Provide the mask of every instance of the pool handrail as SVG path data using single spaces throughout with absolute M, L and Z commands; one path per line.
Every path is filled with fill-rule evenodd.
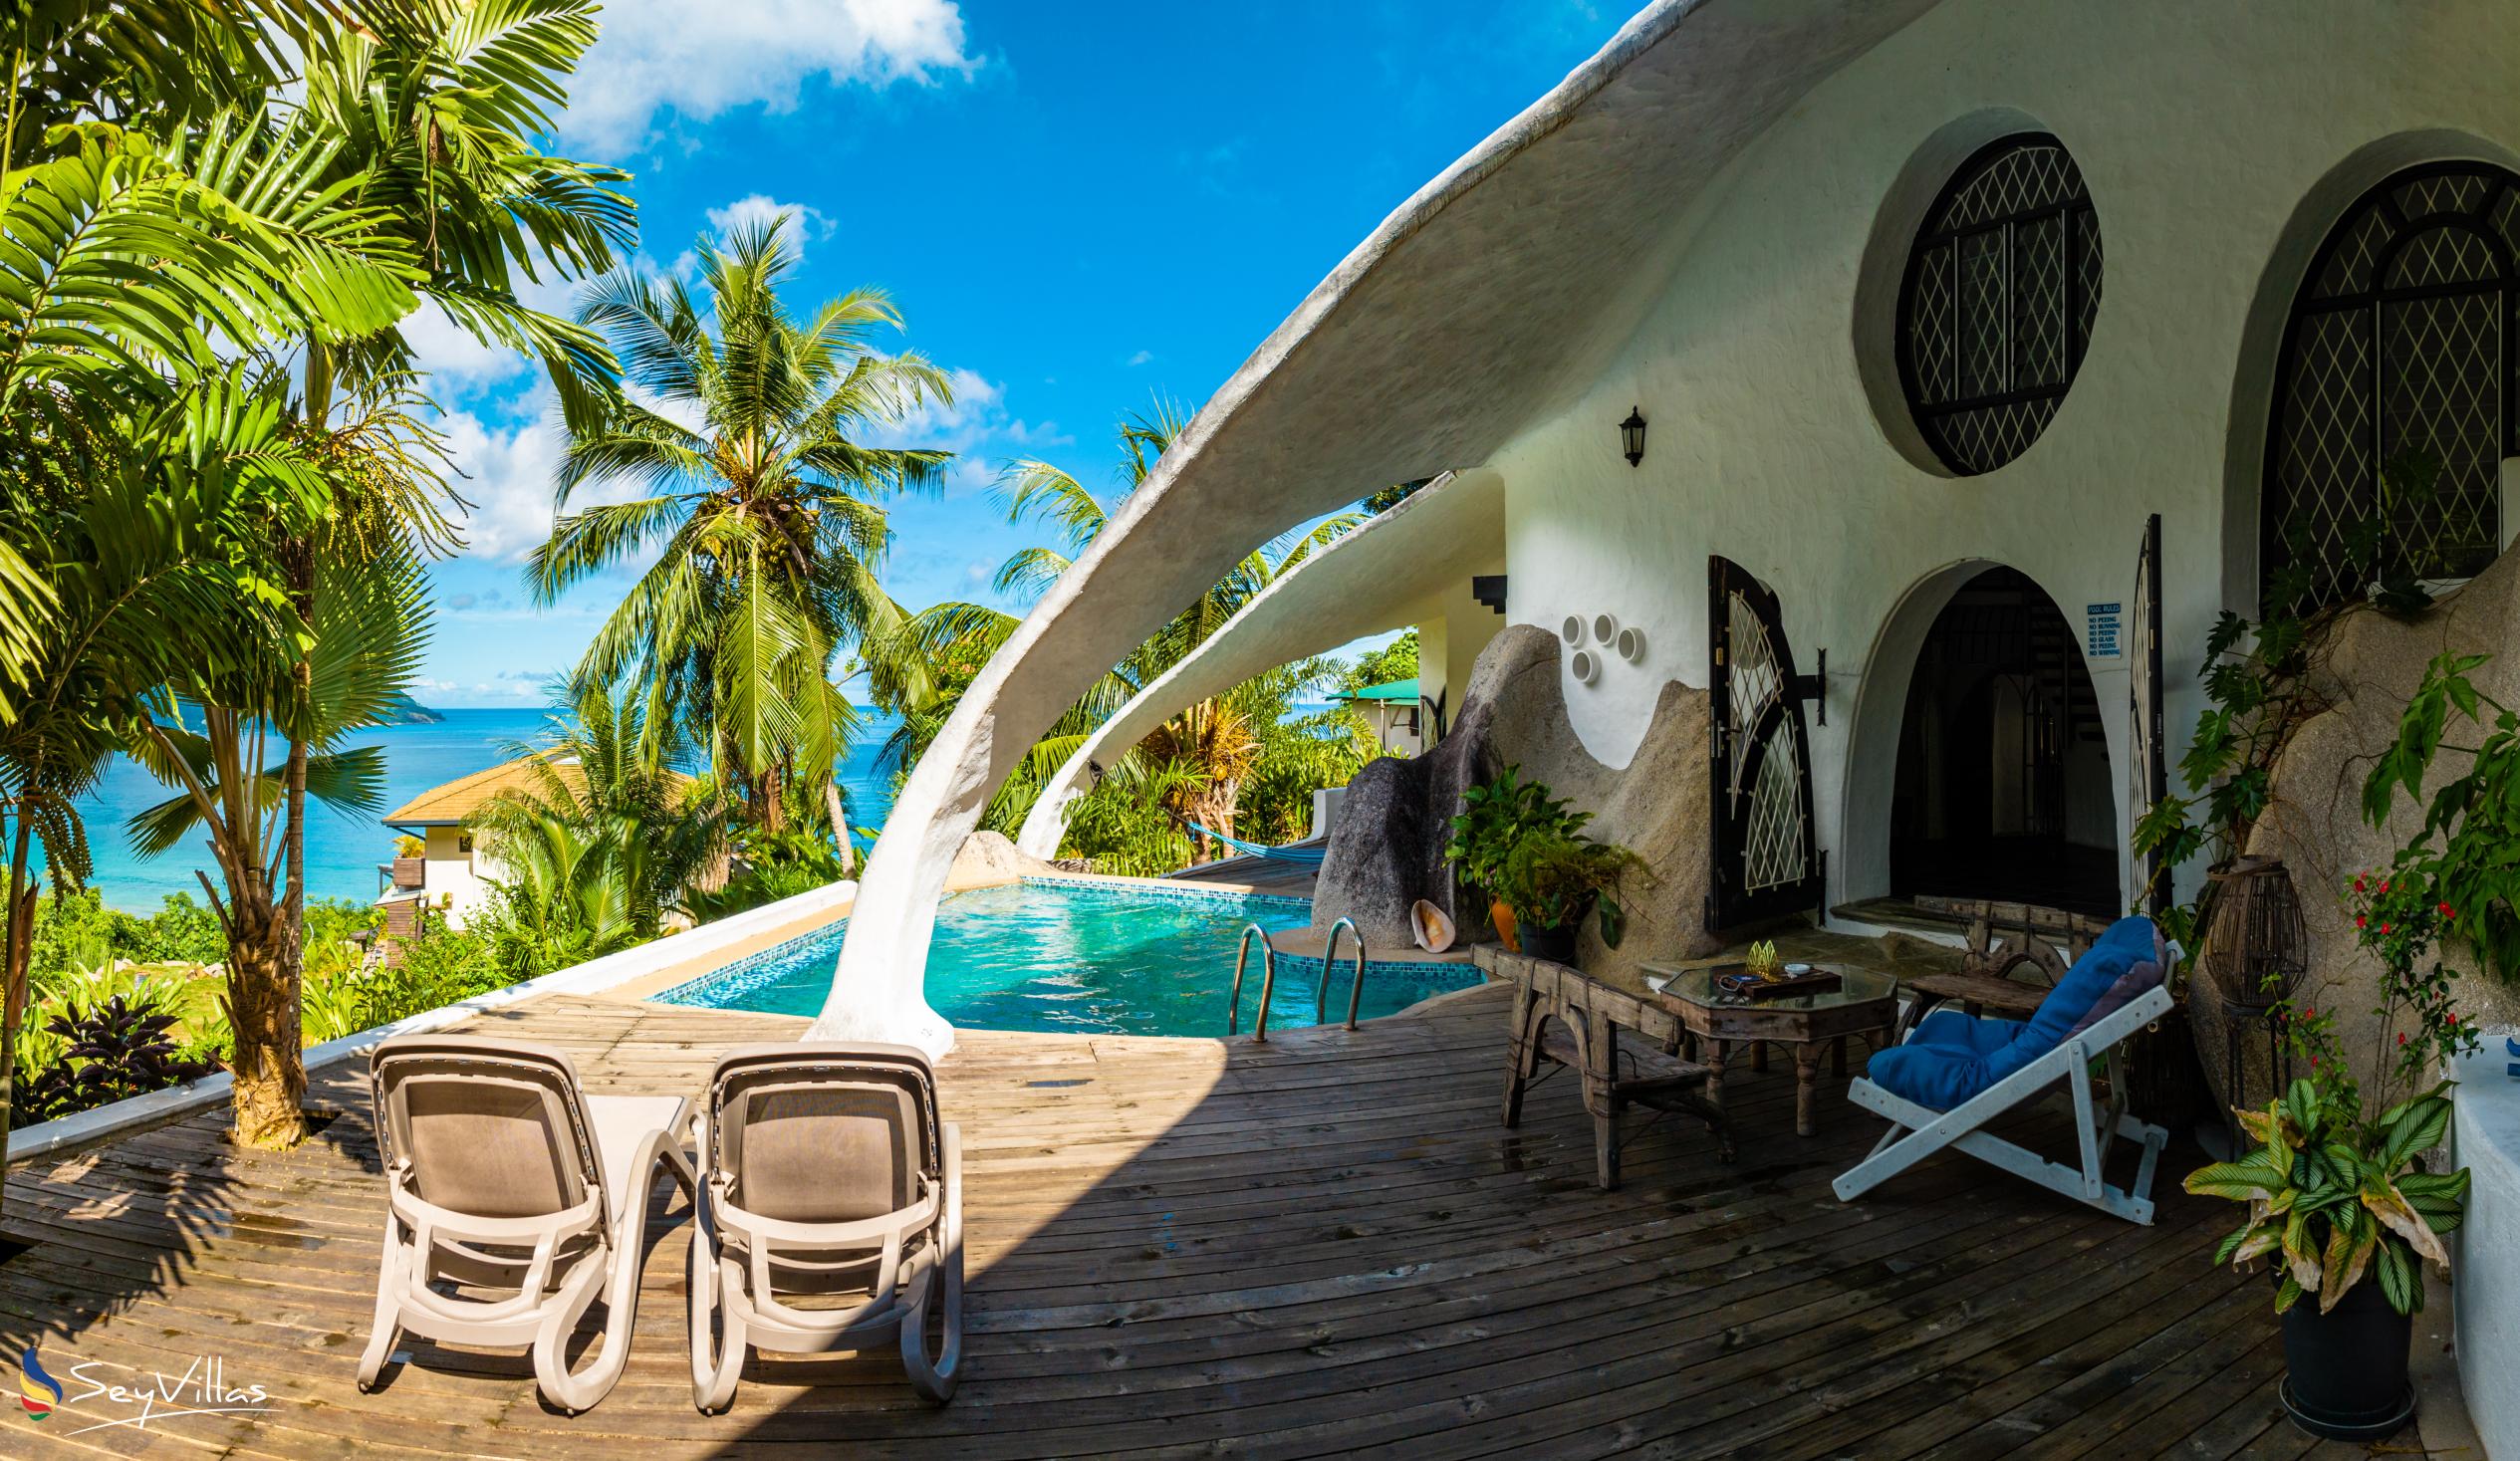
M 1345 928 L 1355 945 L 1351 992 L 1344 1029 L 1351 1031 L 1358 1030 L 1358 1015 L 1363 981 L 1368 960 L 1361 932 L 1350 917 L 1342 916 L 1332 924 L 1325 946 L 1322 975 L 1317 988 L 1316 1026 L 1327 1023 L 1327 1001 L 1341 928 Z
M 1257 920 L 1246 924 L 1238 942 L 1235 968 L 1229 996 L 1228 1037 L 1238 1034 L 1239 997 L 1244 978 L 1251 940 L 1256 934 L 1263 950 L 1264 972 L 1255 1024 L 1254 1041 L 1265 1043 L 1266 1015 L 1274 984 L 1274 948 L 1267 931 Z

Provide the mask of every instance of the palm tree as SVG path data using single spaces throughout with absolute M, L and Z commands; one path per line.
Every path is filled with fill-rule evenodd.
M 323 138 L 346 203 L 379 218 L 419 263 L 415 288 L 474 338 L 539 357 L 571 419 L 588 420 L 611 391 L 612 360 L 592 332 L 521 304 L 515 289 L 544 267 L 567 279 L 602 272 L 635 239 L 634 214 L 621 169 L 543 154 L 534 139 L 551 133 L 567 81 L 598 35 L 592 0 L 507 0 L 494 6 L 453 0 L 366 0 L 355 19 L 331 10 L 311 12 L 291 33 L 304 55 L 304 95 L 296 118 Z M 396 401 L 411 356 L 397 329 L 342 343 L 312 333 L 303 338 L 304 419 L 312 433 L 343 438 L 334 455 L 346 464 L 375 458 L 378 437 L 334 418 L 338 399 Z M 294 988 L 302 977 L 305 917 L 304 839 L 312 740 L 294 731 L 289 738 L 281 832 L 287 947 L 281 976 Z M 386 451 L 388 470 L 352 483 L 394 510 L 380 525 L 435 550 L 457 542 L 437 502 L 443 480 L 416 460 L 423 452 Z M 315 618 L 315 543 L 301 535 L 277 542 L 285 580 L 301 615 Z M 297 719 L 316 724 L 312 652 L 294 665 Z
M 726 803 L 713 785 L 673 772 L 654 757 L 637 700 L 616 698 L 607 686 L 590 686 L 577 695 L 573 719 L 553 718 L 553 732 L 542 745 L 510 744 L 508 753 L 527 763 L 531 788 L 500 793 L 469 819 L 484 852 L 504 869 L 505 913 L 532 946 L 536 963 L 550 966 L 596 956 L 657 935 L 667 914 L 684 911 L 688 894 L 724 878 L 731 849 Z
M 1031 748 L 984 813 L 984 826 L 1011 833 L 1020 826 L 1042 787 L 1099 726 L 1151 681 L 1185 657 L 1274 581 L 1366 519 L 1350 512 L 1284 535 L 1248 554 L 1197 599 L 1104 675 Z M 895 632 L 869 641 L 866 658 L 874 700 L 902 718 L 882 754 L 884 763 L 903 775 L 939 731 L 969 680 L 1017 627 L 1018 616 L 984 605 L 948 601 L 906 617 Z M 1025 459 L 1009 463 L 999 478 L 998 497 L 1010 523 L 1038 523 L 1053 531 L 1055 542 L 1021 549 L 1003 562 L 992 585 L 1000 594 L 1027 601 L 1046 591 L 1108 526 L 1111 510 L 1067 472 L 1043 460 Z M 1215 757 L 1189 757 L 1184 765 L 1212 764 L 1213 774 L 1202 791 L 1167 793 L 1166 807 L 1205 806 L 1214 830 L 1231 834 L 1233 797 L 1212 801 L 1217 789 L 1239 780 L 1250 768 L 1209 733 L 1224 729 L 1233 715 L 1216 701 L 1203 701 L 1166 728 L 1183 748 L 1204 743 Z M 1176 405 L 1159 398 L 1149 412 L 1126 415 L 1116 426 L 1123 500 L 1144 482 L 1187 423 Z
M 634 682 L 646 697 L 645 724 L 651 738 L 685 725 L 758 826 L 776 834 L 791 803 L 813 817 L 856 717 L 828 676 L 834 655 L 848 643 L 892 632 L 900 614 L 876 578 L 890 536 L 882 497 L 937 487 L 947 452 L 865 445 L 926 400 L 951 401 L 948 379 L 916 353 L 882 354 L 877 333 L 900 328 L 900 316 L 880 291 L 856 290 L 797 320 L 777 296 L 797 262 L 782 218 L 701 245 L 698 267 L 706 308 L 676 279 L 620 271 L 596 285 L 579 316 L 611 339 L 631 389 L 589 428 L 574 432 L 557 491 L 562 506 L 589 481 L 627 479 L 649 489 L 649 496 L 565 514 L 529 562 L 528 583 L 546 605 L 594 573 L 661 548 L 595 638 L 576 672 L 580 684 Z
M 233 667 L 182 667 L 152 694 L 131 728 L 133 757 L 176 794 L 131 819 L 134 848 L 145 855 L 172 850 L 196 830 L 203 832 L 226 892 L 201 879 L 229 944 L 226 1013 L 233 1035 L 235 1136 L 246 1144 L 287 1146 L 303 1136 L 299 955 L 303 881 L 293 816 L 307 796 L 349 813 L 375 813 L 382 806 L 383 754 L 379 747 L 341 748 L 348 732 L 384 723 L 417 669 L 428 627 L 423 560 L 383 492 L 362 492 L 338 437 L 300 446 L 316 488 L 295 508 L 267 507 L 232 551 L 278 591 L 306 566 L 305 594 L 286 593 L 278 631 Z M 394 470 L 370 457 L 357 465 L 386 477 Z M 273 740 L 284 743 L 277 766 L 270 764 Z
M 244 518 L 304 509 L 323 494 L 321 475 L 284 435 L 272 395 L 223 365 L 204 338 L 212 329 L 236 344 L 312 336 L 347 340 L 384 329 L 412 307 L 410 259 L 365 213 L 343 207 L 324 174 L 330 157 L 301 130 L 234 115 L 212 118 L 169 146 L 133 127 L 57 134 L 46 154 L 21 164 L 22 105 L 90 63 L 144 89 L 152 78 L 73 39 L 36 62 L 19 52 L 1 144 L 10 164 L 0 195 L 0 463 L 11 489 L 0 497 L 9 551 L 0 554 L 0 594 L 16 631 L 0 635 L 0 791 L 16 821 L 6 905 L 9 1001 L 0 1028 L 0 1073 L 8 1069 L 23 1006 L 32 891 L 27 885 L 32 839 L 40 837 L 57 881 L 85 877 L 86 841 L 72 802 L 153 689 L 177 670 L 233 673 L 283 633 L 238 550 L 262 537 Z M 139 122 L 162 114 L 142 95 L 84 103 Z M 207 24 L 217 7 L 185 8 Z

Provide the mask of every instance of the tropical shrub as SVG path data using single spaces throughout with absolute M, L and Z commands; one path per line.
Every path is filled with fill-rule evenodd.
M 2311 1073 L 2263 1112 L 2236 1112 L 2261 1148 L 2245 1158 L 2202 1168 L 2187 1179 L 2189 1190 L 2250 1202 L 2250 1219 L 2221 1245 L 2220 1262 L 2280 1254 L 2279 1312 L 2315 1292 L 2325 1313 L 2370 1270 L 2398 1314 L 2411 1314 L 2423 1305 L 2418 1259 L 2448 1266 L 2439 1237 L 2461 1223 L 2469 1172 L 2427 1173 L 2420 1161 L 2445 1135 L 2454 1108 L 2444 1068 L 2479 1045 L 2477 1031 L 2454 1008 L 2457 971 L 2445 956 L 2464 947 L 2506 981 L 2520 970 L 2513 901 L 2520 888 L 2512 851 L 2520 846 L 2520 716 L 2477 689 L 2469 677 L 2489 656 L 2444 654 L 2433 659 L 2400 718 L 2399 734 L 2367 775 L 2363 811 L 2374 827 L 2386 826 L 2400 792 L 2419 803 L 2453 713 L 2486 729 L 2465 774 L 2439 786 L 2426 806 L 2422 828 L 2386 868 L 2357 872 L 2343 893 L 2358 943 L 2380 966 L 2375 1008 L 2377 1097 L 2366 1097 L 2336 1035 L 2334 1009 L 2277 1007 L 2288 1046 Z
M 1504 868 L 1507 857 L 1525 839 L 1546 834 L 1571 838 L 1589 823 L 1592 814 L 1572 811 L 1568 799 L 1552 798 L 1545 783 L 1519 781 L 1519 765 L 1510 765 L 1495 778 L 1464 790 L 1462 811 L 1451 818 L 1452 835 L 1442 852 L 1463 881 L 1494 896 L 1504 896 Z
M 1498 891 L 1511 907 L 1517 924 L 1526 928 L 1560 929 L 1576 927 L 1598 904 L 1603 914 L 1602 930 L 1605 942 L 1616 947 L 1624 927 L 1624 912 L 1616 896 L 1625 878 L 1641 867 L 1641 860 L 1628 849 L 1555 830 L 1541 830 L 1524 834 L 1506 854 L 1498 874 Z
M 2243 1159 L 2206 1166 L 2186 1178 L 2187 1191 L 2249 1203 L 2249 1218 L 2217 1248 L 2216 1262 L 2241 1264 L 2272 1255 L 2282 1267 L 2275 1308 L 2286 1313 L 2306 1294 L 2317 1294 L 2320 1313 L 2329 1312 L 2366 1274 L 2375 1273 L 2392 1307 L 2401 1315 L 2418 1312 L 2423 1302 L 2419 1260 L 2447 1267 L 2449 1257 L 2438 1236 L 2459 1226 L 2470 1173 L 2429 1174 L 2418 1169 L 2419 1154 L 2440 1142 L 2452 1114 L 2445 1085 L 2368 1118 L 2351 1087 L 2304 1078 L 2264 1110 L 2235 1113 L 2260 1148 Z
M 84 1008 L 75 1005 L 46 1022 L 45 1030 L 63 1043 L 58 1053 L 34 1076 L 18 1098 L 29 1119 L 45 1120 L 82 1111 L 207 1075 L 218 1068 L 212 1063 L 184 1058 L 168 1035 L 177 1019 L 118 992 L 100 1004 Z

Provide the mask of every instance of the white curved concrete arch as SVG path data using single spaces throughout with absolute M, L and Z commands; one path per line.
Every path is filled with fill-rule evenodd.
M 921 985 L 935 906 L 954 853 L 1019 756 L 1083 689 L 1259 542 L 1390 483 L 1424 477 L 1452 463 L 1485 462 L 1520 427 L 1574 393 L 1630 335 L 1642 292 L 1657 285 L 1677 255 L 1679 220 L 1725 166 L 1814 86 L 1926 10 L 1935 0 L 1661 0 L 1639 13 L 1600 53 L 1401 205 L 1329 275 L 1214 394 L 1109 526 L 985 666 L 905 784 L 868 863 L 817 1037 L 896 1040 L 940 1054 L 952 1046 L 951 1027 L 925 1004 Z M 1618 449 L 1612 421 L 1603 422 L 1603 451 Z
M 1020 832 L 1018 847 L 1039 858 L 1057 856 L 1067 804 L 1087 787 L 1092 765 L 1125 753 L 1167 718 L 1201 699 L 1217 695 L 1279 665 L 1329 651 L 1364 636 L 1452 616 L 1491 614 L 1468 598 L 1471 576 L 1502 572 L 1504 560 L 1504 491 L 1501 477 L 1487 469 L 1448 475 L 1313 556 L 1264 590 L 1198 648 L 1149 684 L 1097 730 L 1053 777 Z

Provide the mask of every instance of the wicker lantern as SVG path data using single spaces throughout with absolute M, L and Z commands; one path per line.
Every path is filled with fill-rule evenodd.
M 2269 857 L 2243 857 L 2210 875 L 2218 885 L 2215 910 L 2206 942 L 2205 959 L 2224 1002 L 2236 1006 L 2261 1009 L 2289 996 L 2307 964 L 2307 936 L 2298 896 L 2283 861 Z

